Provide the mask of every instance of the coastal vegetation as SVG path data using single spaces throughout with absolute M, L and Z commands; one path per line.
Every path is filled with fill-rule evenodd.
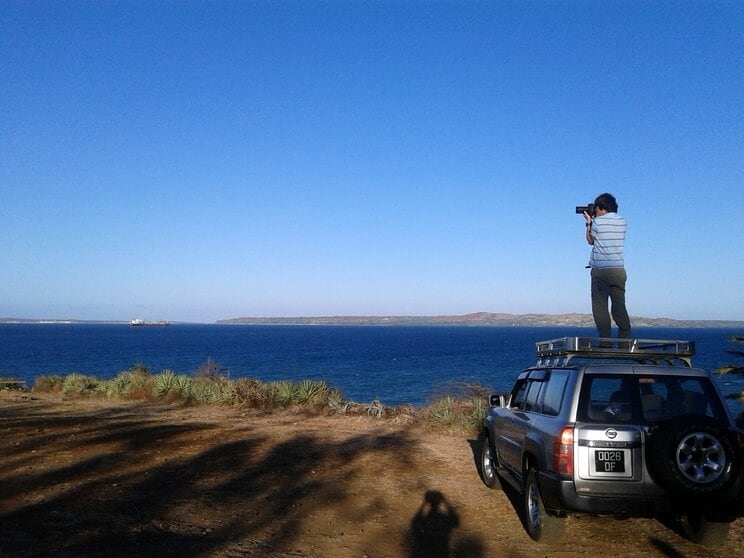
M 456 386 L 449 392 L 433 399 L 423 407 L 408 405 L 389 406 L 377 399 L 367 403 L 346 399 L 341 391 L 320 380 L 303 380 L 298 382 L 287 380 L 266 382 L 253 378 L 232 379 L 219 363 L 208 359 L 191 375 L 178 374 L 169 368 L 154 374 L 145 364 L 139 363 L 109 379 L 103 379 L 74 372 L 66 375 L 36 376 L 31 392 L 58 394 L 67 398 L 95 398 L 150 401 L 189 405 L 223 405 L 268 412 L 275 410 L 291 408 L 330 415 L 366 416 L 379 419 L 394 419 L 453 428 L 477 430 L 487 412 L 489 389 L 479 384 L 464 384 Z M 12 378 L 0 378 L 0 390 L 28 390 L 23 382 Z M 744 374 L 744 365 L 738 363 L 721 366 L 716 372 L 722 375 Z M 744 392 L 728 393 L 727 398 L 744 400 Z M 737 347 L 726 352 L 744 358 L 744 350 Z M 744 345 L 744 336 L 732 336 L 731 342 Z M 744 412 L 739 419 L 744 426 Z
M 407 405 L 389 406 L 377 399 L 367 403 L 349 400 L 337 389 L 320 380 L 304 380 L 297 382 L 286 380 L 266 382 L 252 378 L 231 379 L 218 363 L 209 360 L 197 368 L 193 375 L 182 375 L 168 369 L 153 374 L 144 364 L 139 363 L 107 380 L 79 373 L 39 376 L 35 379 L 31 392 L 57 394 L 69 398 L 94 398 L 153 401 L 176 404 L 199 405 L 224 405 L 244 409 L 268 411 L 291 408 L 332 415 L 366 416 L 378 419 L 394 419 L 444 427 L 477 430 L 486 414 L 488 389 L 481 385 L 467 384 L 456 386 L 454 392 L 436 398 L 423 408 Z
M 719 368 L 718 372 L 722 374 L 744 374 L 744 365 L 740 364 L 729 364 Z M 732 349 L 725 351 L 728 353 L 740 357 L 744 357 L 744 350 L 736 348 L 738 349 Z M 744 344 L 744 336 L 732 336 L 731 339 L 732 343 Z
M 740 363 L 736 364 L 728 364 L 718 369 L 717 372 L 722 375 L 731 374 L 744 375 L 744 365 Z M 727 398 L 732 399 L 737 399 L 744 402 L 744 391 L 726 395 Z M 740 357 L 744 357 L 744 350 L 737 348 L 728 350 L 725 352 Z M 739 335 L 730 337 L 733 343 L 744 344 L 744 336 L 737 336 Z M 741 413 L 737 419 L 737 424 L 742 428 L 744 428 L 744 413 Z

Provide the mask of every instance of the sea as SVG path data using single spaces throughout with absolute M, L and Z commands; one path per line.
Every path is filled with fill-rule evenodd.
M 380 401 L 386 405 L 424 405 L 443 395 L 462 393 L 469 385 L 478 384 L 496 392 L 508 391 L 521 370 L 535 363 L 535 342 L 569 336 L 595 336 L 594 328 L 559 327 L 399 326 L 299 326 L 195 324 L 171 324 L 166 327 L 132 327 L 128 324 L 48 323 L 0 323 L 0 378 L 22 379 L 30 388 L 38 375 L 64 375 L 75 372 L 107 379 L 138 364 L 143 365 L 155 374 L 167 369 L 179 374 L 192 374 L 209 360 L 232 379 L 248 377 L 264 381 L 313 379 L 322 380 L 341 391 L 347 399 L 362 402 Z M 692 340 L 696 342 L 695 366 L 713 371 L 727 364 L 743 364 L 744 359 L 725 351 L 739 348 L 731 340 L 731 336 L 744 334 L 740 329 L 716 328 L 634 328 L 634 338 Z M 724 394 L 744 392 L 744 377 L 732 375 L 715 376 Z M 731 399 L 728 405 L 737 413 L 743 410 L 741 402 Z

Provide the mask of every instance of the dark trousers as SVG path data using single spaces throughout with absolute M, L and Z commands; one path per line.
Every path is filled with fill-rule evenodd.
M 618 328 L 618 338 L 631 338 L 631 327 L 625 301 L 625 287 L 627 276 L 624 268 L 596 268 L 591 270 L 591 292 L 593 316 L 600 338 L 611 338 L 611 319 L 608 310 L 608 301 L 611 302 L 611 316 Z

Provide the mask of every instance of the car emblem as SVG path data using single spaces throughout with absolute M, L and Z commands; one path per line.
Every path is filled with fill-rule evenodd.
M 617 434 L 617 431 L 613 428 L 609 428 L 605 431 L 605 436 L 606 434 L 607 438 L 612 439 L 616 438 Z

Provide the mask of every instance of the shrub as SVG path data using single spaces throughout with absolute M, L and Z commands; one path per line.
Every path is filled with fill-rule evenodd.
M 485 397 L 481 398 L 477 398 L 473 403 L 473 409 L 466 421 L 465 426 L 474 430 L 479 430 L 488 412 L 489 406 Z
M 232 402 L 237 406 L 250 408 L 265 409 L 273 406 L 273 391 L 271 386 L 255 379 L 246 379 L 237 380 L 233 383 Z
M 61 391 L 65 394 L 72 394 L 89 395 L 97 389 L 99 382 L 96 378 L 77 373 L 71 373 L 64 377 Z
M 452 426 L 456 421 L 457 413 L 454 411 L 457 404 L 456 400 L 450 396 L 445 396 L 445 397 L 438 399 L 428 406 L 428 414 L 431 421 L 439 425 Z
M 206 362 L 200 365 L 197 369 L 195 373 L 196 378 L 212 380 L 213 381 L 217 381 L 226 379 L 227 375 L 220 364 L 212 361 L 209 357 Z
M 487 413 L 488 408 L 485 397 L 476 396 L 465 398 L 459 398 L 449 395 L 432 402 L 426 409 L 426 414 L 429 421 L 439 426 L 458 427 L 477 430 L 480 426 Z
M 210 380 L 206 379 L 196 379 L 189 385 L 188 395 L 187 399 L 194 402 L 203 403 L 217 402 L 219 399 L 219 388 L 217 384 Z
M 383 418 L 386 414 L 386 409 L 384 405 L 378 399 L 374 399 L 371 403 L 364 405 L 364 409 L 369 416 L 379 418 Z
M 132 381 L 132 374 L 129 372 L 121 372 L 105 384 L 105 393 L 107 397 L 122 397 L 130 392 Z
M 32 391 L 43 392 L 43 393 L 52 392 L 60 393 L 61 392 L 64 379 L 61 375 L 51 375 L 49 376 L 37 376 L 34 380 Z

